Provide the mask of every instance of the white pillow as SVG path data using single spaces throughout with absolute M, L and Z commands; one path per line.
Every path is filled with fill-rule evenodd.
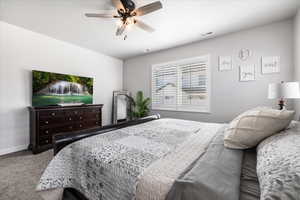
M 279 132 L 287 127 L 290 123 L 294 116 L 295 111 L 283 110 L 276 110 L 271 108 L 263 107 L 259 107 L 247 111 L 243 113 L 237 117 L 230 123 L 228 128 L 225 132 L 224 137 L 224 143 L 225 147 L 236 149 L 246 149 L 254 147 L 261 141 L 266 138 L 270 136 Z

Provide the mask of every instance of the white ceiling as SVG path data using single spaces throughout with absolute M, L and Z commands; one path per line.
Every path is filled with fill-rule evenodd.
M 215 37 L 224 34 L 288 18 L 293 16 L 300 5 L 300 0 L 161 0 L 163 4 L 163 9 L 139 18 L 148 24 L 156 28 L 156 32 L 150 34 L 134 27 L 129 31 L 127 40 L 125 41 L 120 37 L 115 36 L 116 27 L 117 27 L 116 19 L 107 19 L 85 18 L 84 13 L 97 12 L 108 9 L 113 9 L 110 0 L 0 0 L 1 4 L 0 11 L 0 19 L 6 22 L 40 33 L 112 56 L 124 59 L 138 55 L 145 54 L 146 50 L 150 48 L 151 52 L 173 47 L 208 38 L 201 35 L 211 31 L 215 33 L 211 37 Z M 152 2 L 155 0 L 134 0 L 138 6 Z

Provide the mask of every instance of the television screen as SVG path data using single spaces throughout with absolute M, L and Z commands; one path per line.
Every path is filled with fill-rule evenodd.
M 48 72 L 38 71 L 33 70 L 32 73 L 33 79 L 32 81 L 33 89 L 32 106 L 44 106 L 61 104 L 66 103 L 76 103 L 93 104 L 93 78 L 62 74 Z

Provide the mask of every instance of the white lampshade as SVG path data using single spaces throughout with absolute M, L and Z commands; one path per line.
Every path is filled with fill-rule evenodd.
M 273 83 L 269 84 L 268 94 L 268 98 L 271 99 L 282 99 L 280 98 L 289 99 L 295 99 L 300 98 L 299 82 L 286 82 L 282 83 Z

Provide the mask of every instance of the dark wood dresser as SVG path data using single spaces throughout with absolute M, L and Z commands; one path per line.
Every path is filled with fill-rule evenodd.
M 68 106 L 64 107 L 60 106 L 36 107 L 29 107 L 30 115 L 30 142 L 29 149 L 35 154 L 52 148 L 52 138 L 54 134 L 60 133 L 76 131 L 93 128 L 102 127 L 102 104 L 91 104 L 93 105 L 72 106 Z

